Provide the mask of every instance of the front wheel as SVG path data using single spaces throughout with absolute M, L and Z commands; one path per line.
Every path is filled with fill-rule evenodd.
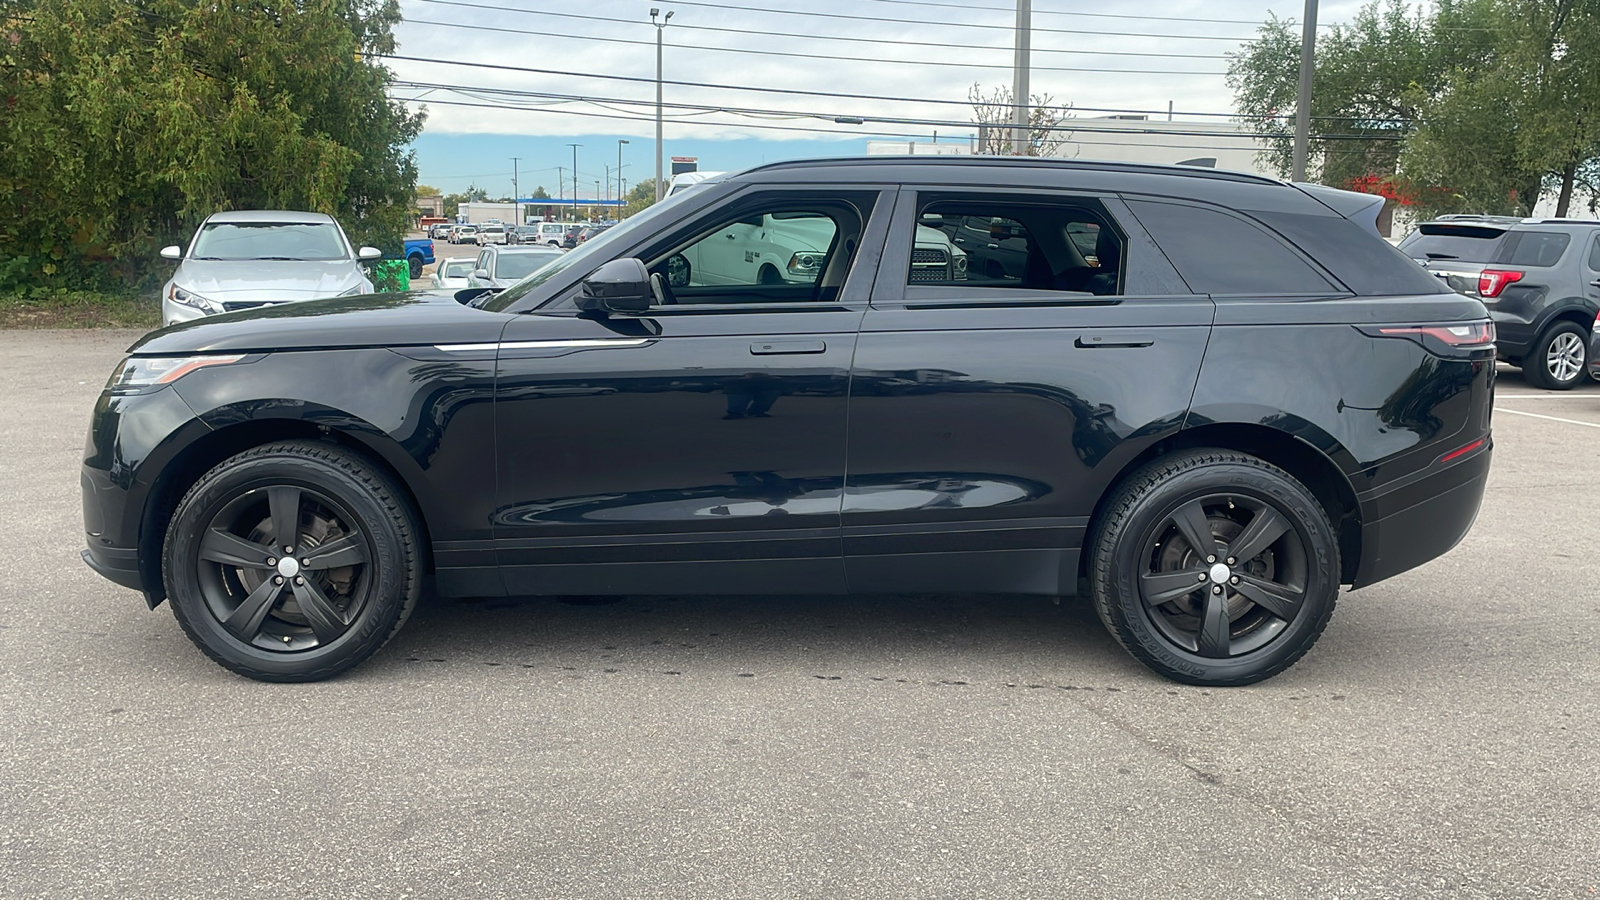
M 1524 376 L 1531 386 L 1548 390 L 1568 390 L 1577 385 L 1586 373 L 1589 332 L 1575 322 L 1561 321 L 1546 332 L 1523 361 Z
M 194 643 L 217 663 L 241 675 L 264 681 L 297 682 L 329 678 L 371 657 L 402 625 L 420 597 L 421 551 L 418 528 L 408 502 L 392 481 L 365 460 L 336 446 L 307 442 L 286 442 L 255 448 L 228 459 L 203 476 L 180 501 L 166 534 L 163 557 L 164 577 L 176 619 Z
M 1140 661 L 1167 678 L 1198 685 L 1243 685 L 1266 679 L 1288 668 L 1310 649 L 1331 619 L 1339 585 L 1338 540 L 1319 501 L 1288 473 L 1255 457 L 1220 449 L 1189 451 L 1153 461 L 1130 476 L 1108 502 L 1090 560 L 1090 590 L 1095 607 L 1111 634 Z

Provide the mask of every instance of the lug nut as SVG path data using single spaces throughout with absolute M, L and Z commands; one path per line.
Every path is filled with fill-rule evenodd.
M 276 565 L 277 559 L 270 556 L 266 558 L 266 564 L 270 566 Z
M 283 584 L 283 578 L 280 576 L 273 576 L 273 583 L 279 585 Z
M 284 546 L 284 555 L 288 556 L 293 554 L 294 550 L 293 546 Z
M 1218 594 L 1222 593 L 1222 589 L 1220 585 L 1213 587 L 1212 591 L 1214 594 Z
M 1232 557 L 1228 557 L 1226 560 L 1227 565 L 1231 566 L 1236 564 L 1236 560 Z
M 1236 585 L 1240 583 L 1240 578 L 1237 576 L 1233 576 L 1230 582 Z
M 296 576 L 293 583 L 297 586 L 300 586 L 304 584 L 303 578 Z
M 1203 573 L 1199 573 L 1198 577 L 1198 581 L 1203 582 L 1207 580 L 1207 574 Z
M 1213 555 L 1207 556 L 1206 560 L 1208 564 L 1216 564 L 1217 558 Z

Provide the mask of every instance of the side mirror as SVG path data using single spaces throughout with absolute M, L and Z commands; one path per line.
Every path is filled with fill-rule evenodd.
M 479 268 L 472 273 L 472 277 L 484 281 L 492 280 L 488 269 Z
M 365 246 L 358 249 L 358 258 L 363 261 L 377 260 L 382 258 L 383 252 L 377 248 Z
M 172 260 L 181 260 L 183 252 L 181 247 L 175 245 L 162 248 L 160 252 L 160 256 L 165 259 Z
M 624 258 L 610 261 L 602 265 L 583 281 L 581 295 L 576 299 L 580 310 L 607 312 L 645 312 L 655 300 L 649 275 L 643 262 L 636 258 Z

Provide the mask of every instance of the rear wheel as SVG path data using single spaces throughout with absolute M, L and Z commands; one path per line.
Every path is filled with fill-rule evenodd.
M 1249 455 L 1216 449 L 1189 451 L 1154 461 L 1131 475 L 1111 498 L 1090 559 L 1090 594 L 1103 623 L 1125 648 L 1156 672 L 1178 681 L 1203 685 L 1242 685 L 1266 679 L 1288 668 L 1311 648 L 1332 616 L 1338 588 L 1338 543 L 1325 511 L 1305 487 L 1281 469 Z
M 1575 322 L 1563 321 L 1557 323 L 1543 334 L 1523 362 L 1523 372 L 1530 385 L 1547 390 L 1568 390 L 1580 383 L 1587 370 L 1588 332 Z
M 424 264 L 420 256 L 412 256 L 408 258 L 409 270 L 409 278 L 416 279 L 421 277 L 423 270 Z
M 164 576 L 176 618 L 190 638 L 216 662 L 237 673 L 263 681 L 314 681 L 335 675 L 370 657 L 400 628 L 419 599 L 421 550 L 415 518 L 398 488 L 365 460 L 340 448 L 306 441 L 263 446 L 231 457 L 203 476 L 177 505 L 164 545 Z

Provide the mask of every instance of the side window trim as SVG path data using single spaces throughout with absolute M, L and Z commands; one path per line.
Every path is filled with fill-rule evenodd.
M 1591 244 L 1590 252 L 1587 257 L 1588 268 L 1594 272 L 1600 273 L 1600 232 L 1595 232 Z

